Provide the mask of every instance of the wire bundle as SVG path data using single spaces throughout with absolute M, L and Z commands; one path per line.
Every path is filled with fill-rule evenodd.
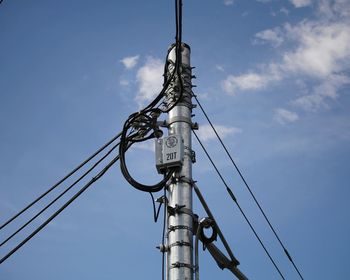
M 127 167 L 125 155 L 127 149 L 136 143 L 146 141 L 155 138 L 159 138 L 164 134 L 157 124 L 157 119 L 162 113 L 166 113 L 173 109 L 181 100 L 183 96 L 183 83 L 181 73 L 182 57 L 181 53 L 182 49 L 182 0 L 175 0 L 175 7 L 176 29 L 175 43 L 169 49 L 166 57 L 166 61 L 164 71 L 164 81 L 163 88 L 154 100 L 142 110 L 131 114 L 124 124 L 121 136 L 121 143 L 119 147 L 120 165 L 122 173 L 126 180 L 135 188 L 141 191 L 148 192 L 156 192 L 160 191 L 171 177 L 173 173 L 176 169 L 172 168 L 169 169 L 162 180 L 155 184 L 151 185 L 146 185 L 135 180 L 131 175 Z M 170 101 L 166 96 L 166 92 L 171 87 L 177 89 L 177 96 Z M 169 56 L 175 46 L 176 61 L 170 61 Z
M 176 30 L 175 42 L 167 53 L 164 71 L 164 81 L 163 88 L 157 96 L 150 104 L 140 111 L 130 115 L 124 124 L 122 132 L 114 137 L 92 155 L 80 164 L 55 184 L 16 214 L 1 225 L 0 230 L 2 230 L 39 202 L 58 187 L 60 186 L 109 147 L 111 148 L 86 171 L 65 189 L 13 233 L 2 241 L 0 239 L 0 247 L 4 245 L 34 221 L 60 199 L 69 191 L 79 183 L 110 155 L 119 145 L 119 153 L 115 156 L 89 181 L 55 212 L 46 220 L 8 253 L 4 257 L 0 258 L 0 265 L 45 227 L 67 207 L 93 184 L 98 180 L 120 159 L 122 173 L 128 182 L 137 189 L 151 193 L 161 191 L 164 187 L 166 182 L 169 180 L 175 169 L 168 170 L 161 181 L 153 185 L 147 185 L 140 183 L 133 179 L 128 170 L 125 157 L 126 152 L 133 144 L 161 137 L 163 133 L 157 124 L 157 119 L 162 113 L 166 113 L 175 107 L 182 98 L 183 84 L 181 74 L 181 47 L 182 29 L 181 25 L 182 19 L 182 0 L 175 0 Z M 167 102 L 163 100 L 169 87 L 175 84 L 177 85 L 178 94 L 174 100 Z M 169 55 L 175 46 L 176 62 L 169 60 Z M 159 208 L 155 216 L 158 216 L 160 208 Z
M 69 191 L 80 182 L 98 166 L 102 162 L 118 147 L 120 143 L 115 141 L 120 137 L 121 133 L 119 133 L 93 154 L 80 164 L 72 171 L 65 176 L 55 184 L 16 214 L 0 226 L 0 230 L 2 230 L 7 226 L 16 220 L 20 216 L 38 203 L 50 193 L 60 186 L 85 166 L 109 147 L 112 146 L 107 152 L 71 184 L 50 202 L 46 205 L 31 218 L 13 233 L 0 243 L 0 247 L 4 245 L 24 229 L 29 226 L 32 222 L 40 216 Z M 0 259 L 0 264 L 1 264 L 25 244 L 46 226 L 68 206 L 83 193 L 94 183 L 101 178 L 114 163 L 118 161 L 120 155 L 117 155 L 98 173 L 77 192 L 62 206 L 14 248 L 8 253 Z

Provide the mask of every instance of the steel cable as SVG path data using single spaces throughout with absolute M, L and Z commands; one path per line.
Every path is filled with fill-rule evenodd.
M 118 155 L 109 162 L 101 171 L 86 184 L 70 199 L 52 215 L 36 229 L 26 238 L 21 242 L 7 254 L 2 258 L 0 260 L 0 265 L 24 245 L 39 232 L 56 217 L 67 207 L 76 199 L 89 188 L 89 187 L 103 176 L 113 164 L 119 160 L 119 155 Z
M 117 139 L 121 136 L 121 132 L 120 132 L 104 145 L 100 148 L 93 154 L 80 164 L 74 169 L 61 179 L 49 189 L 44 193 L 38 197 L 32 202 L 25 207 L 20 211 L 0 226 L 0 230 L 2 229 L 9 224 L 26 211 L 43 198 L 60 185 L 66 180 L 74 174 L 104 150 Z
M 227 191 L 231 198 L 235 203 L 252 231 L 263 249 L 268 257 L 282 279 L 285 279 L 281 271 L 274 260 L 259 236 L 251 223 L 243 210 L 237 200 L 232 191 L 229 187 L 219 170 L 207 151 L 203 144 L 194 130 L 193 131 L 193 132 L 196 138 L 206 155 L 213 166 L 216 172 L 225 186 Z
M 223 141 L 219 135 L 213 124 L 209 118 L 206 112 L 201 104 L 198 99 L 196 95 L 193 95 L 196 101 L 204 115 L 222 146 L 230 160 L 240 177 L 250 194 L 269 226 L 282 248 L 284 252 L 298 274 L 301 279 L 304 279 L 300 271 L 294 262 L 291 256 L 281 240 L 266 214 L 250 187 L 234 160 Z
M 110 155 L 115 148 L 119 145 L 119 143 L 115 145 L 101 158 L 91 167 L 82 175 L 76 180 L 67 188 L 62 192 L 53 200 L 48 204 L 41 210 L 28 221 L 24 224 L 17 230 L 2 242 L 0 243 L 0 247 L 4 245 L 21 231 L 25 228 L 33 221 L 50 207 L 64 195 L 78 183 L 84 178 L 94 169 L 109 155 Z

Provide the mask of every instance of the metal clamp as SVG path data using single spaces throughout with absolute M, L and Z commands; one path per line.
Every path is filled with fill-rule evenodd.
M 192 248 L 192 244 L 188 242 L 186 242 L 182 240 L 181 241 L 177 241 L 169 245 L 168 246 L 169 249 L 176 246 L 181 246 L 179 247 L 183 246 L 187 246 Z
M 178 262 L 171 264 L 171 265 L 170 269 L 177 268 L 188 268 L 192 270 L 193 271 L 197 270 L 196 269 L 196 267 L 191 265 L 192 264 Z
M 169 232 L 182 229 L 183 230 L 187 230 L 193 233 L 193 229 L 191 227 L 183 225 L 178 225 L 176 226 L 169 226 L 168 228 Z
M 192 128 L 192 123 L 191 119 L 187 117 L 177 116 L 175 117 L 171 117 L 173 118 L 169 119 L 168 124 L 167 122 L 168 126 L 169 126 L 174 123 L 179 122 L 183 122 L 188 123 Z

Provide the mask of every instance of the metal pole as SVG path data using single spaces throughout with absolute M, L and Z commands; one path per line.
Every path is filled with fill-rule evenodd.
M 192 203 L 192 187 L 191 183 L 192 177 L 192 163 L 193 157 L 191 139 L 191 129 L 192 123 L 191 118 L 193 105 L 191 100 L 192 94 L 190 55 L 190 48 L 187 44 L 182 44 L 181 49 L 181 73 L 183 84 L 183 93 L 182 98 L 177 105 L 169 112 L 168 119 L 168 123 L 169 135 L 181 135 L 185 146 L 183 165 L 180 170 L 174 176 L 173 180 L 168 189 L 168 213 L 167 246 L 167 280 L 193 280 L 193 274 L 194 270 L 193 261 L 193 226 Z M 169 105 L 179 95 L 179 88 L 178 81 L 174 80 L 171 84 L 166 92 L 166 99 Z M 174 65 L 176 58 L 175 46 L 172 45 L 168 57 L 169 66 L 168 67 L 168 77 L 174 69 Z

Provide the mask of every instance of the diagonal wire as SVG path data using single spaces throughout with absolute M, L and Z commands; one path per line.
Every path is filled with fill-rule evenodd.
M 105 149 L 112 143 L 121 136 L 121 133 L 119 133 L 115 136 L 93 154 L 80 164 L 73 170 L 61 179 L 49 189 L 44 193 L 38 197 L 32 202 L 30 203 L 20 211 L 0 226 L 0 230 L 2 229 L 18 217 L 43 198 L 47 195 L 71 176 L 90 161 Z
M 251 223 L 235 197 L 232 190 L 231 190 L 223 177 L 212 159 L 201 141 L 194 130 L 193 131 L 193 132 L 195 136 L 206 155 L 210 161 L 221 180 L 225 186 L 228 193 L 239 209 L 244 218 L 253 232 L 255 236 L 258 240 L 263 249 L 277 271 L 281 277 L 281 278 L 285 280 L 285 279 L 281 271 L 278 267 L 276 263 L 270 254 L 259 236 Z
M 62 192 L 52 201 L 48 204 L 34 216 L 17 230 L 2 242 L 0 243 L 0 247 L 7 243 L 10 240 L 26 227 L 39 216 L 51 206 L 65 194 L 84 178 L 98 165 L 109 155 L 110 155 L 115 148 L 119 146 L 119 143 L 115 145 L 101 158 L 91 167 L 75 181 L 67 188 Z
M 94 183 L 102 177 L 110 168 L 115 163 L 119 160 L 119 155 L 118 155 L 109 162 L 101 171 L 86 184 L 70 199 L 60 208 L 44 222 L 36 229 L 26 238 L 7 254 L 2 258 L 0 260 L 0 265 L 25 244 L 39 232 L 57 216 L 76 199 L 84 192 Z
M 243 182 L 259 209 L 279 243 L 284 251 L 284 252 L 298 274 L 301 279 L 304 279 L 295 263 L 294 262 L 290 254 L 284 245 L 277 233 L 275 229 L 271 223 L 269 219 L 265 213 L 250 187 L 237 165 L 233 159 L 225 144 L 224 144 L 215 127 L 209 118 L 203 107 L 199 101 L 196 95 L 193 95 L 196 101 L 204 115 L 207 120 L 221 144 L 226 153 L 234 167 L 238 173 Z

